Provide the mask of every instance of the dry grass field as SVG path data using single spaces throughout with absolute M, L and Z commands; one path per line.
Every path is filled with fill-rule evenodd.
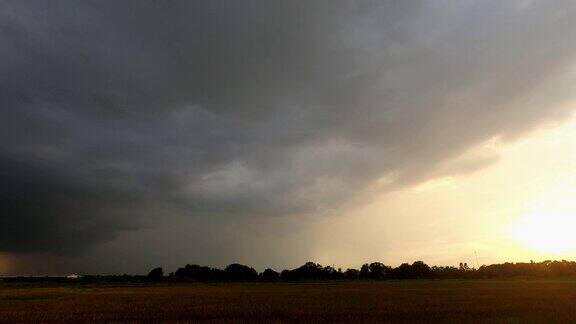
M 52 286 L 0 284 L 0 322 L 143 322 L 179 322 L 198 321 L 243 322 L 249 321 L 280 322 L 288 321 L 303 322 L 327 321 L 332 322 L 488 322 L 576 322 L 576 281 L 447 281 L 430 281 L 289 283 L 192 284 L 135 286 L 121 285 L 72 285 Z

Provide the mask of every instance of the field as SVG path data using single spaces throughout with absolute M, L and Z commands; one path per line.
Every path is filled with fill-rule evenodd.
M 488 322 L 576 322 L 576 281 L 462 281 L 437 280 L 433 281 L 343 282 L 287 283 L 240 283 L 152 285 L 84 285 L 78 284 L 58 285 L 18 284 L 0 283 L 0 322 L 76 322 L 203 321 L 236 322 L 255 321 L 278 322 L 288 321 L 307 322 L 323 321 L 338 322 L 401 322 L 405 321 L 432 322 L 443 321 Z

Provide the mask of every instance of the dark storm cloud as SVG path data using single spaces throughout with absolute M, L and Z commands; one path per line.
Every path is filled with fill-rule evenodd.
M 569 111 L 559 103 L 572 97 L 568 73 L 576 53 L 575 6 L 566 2 L 496 1 L 190 1 L 3 1 L 0 5 L 0 103 L 2 111 L 0 133 L 1 196 L 0 251 L 73 251 L 110 238 L 123 229 L 137 228 L 176 211 L 196 217 L 260 217 L 304 213 L 335 207 L 361 194 L 379 178 L 393 174 L 389 188 L 420 182 L 434 175 L 434 167 L 492 136 L 514 137 L 546 120 L 563 118 Z

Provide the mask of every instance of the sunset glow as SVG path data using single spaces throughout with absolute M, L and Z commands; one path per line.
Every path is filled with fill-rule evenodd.
M 528 247 L 537 251 L 549 254 L 551 258 L 570 252 L 576 252 L 576 237 L 574 234 L 574 228 L 576 228 L 576 221 L 573 214 L 557 214 L 553 212 L 545 212 L 540 213 L 524 215 L 511 231 L 512 237 Z
M 548 254 L 552 257 L 576 253 L 576 184 L 575 177 L 569 175 L 552 188 L 538 196 L 528 204 L 529 206 L 526 212 L 516 219 L 511 225 L 510 230 L 511 237 L 517 240 L 526 246 L 537 251 Z

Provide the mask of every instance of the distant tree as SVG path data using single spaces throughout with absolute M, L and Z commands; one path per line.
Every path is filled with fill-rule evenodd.
M 359 278 L 360 271 L 356 269 L 354 269 L 348 268 L 344 273 L 346 279 L 354 280 Z
M 312 262 L 308 262 L 298 268 L 291 270 L 286 270 L 282 271 L 280 278 L 283 280 L 295 281 L 300 280 L 326 280 L 343 279 L 345 274 L 339 271 L 330 266 L 323 267 L 322 265 Z
M 297 268 L 290 270 L 284 270 L 279 274 L 271 269 L 267 269 L 258 276 L 254 269 L 244 265 L 236 264 L 229 265 L 225 270 L 196 265 L 187 265 L 175 271 L 173 280 L 196 280 L 200 281 L 219 280 L 277 280 L 278 276 L 282 280 L 290 281 L 305 280 L 376 279 L 414 279 L 419 278 L 424 279 L 428 278 L 449 279 L 466 278 L 470 279 L 477 278 L 569 278 L 576 279 L 576 262 L 567 260 L 555 261 L 548 260 L 540 262 L 531 261 L 527 263 L 509 263 L 486 265 L 482 265 L 479 269 L 469 268 L 466 263 L 461 263 L 458 267 L 450 266 L 438 266 L 430 267 L 422 261 L 417 261 L 411 264 L 404 263 L 395 268 L 390 267 L 378 262 L 364 264 L 360 269 L 348 269 L 344 272 L 340 269 L 336 269 L 332 266 L 325 266 L 312 262 L 308 262 Z M 163 277 L 162 268 L 152 270 L 148 277 L 138 276 L 117 276 L 105 277 L 109 280 L 139 280 Z M 86 277 L 82 280 L 91 280 L 94 278 Z
M 291 276 L 291 280 L 320 280 L 325 278 L 323 266 L 319 264 L 312 262 L 306 262 L 305 264 L 298 268 L 290 271 Z
M 163 269 L 160 267 L 158 267 L 153 269 L 148 273 L 147 277 L 149 280 L 153 280 L 156 281 L 162 279 L 163 275 Z
M 280 279 L 282 280 L 289 281 L 291 276 L 291 271 L 287 269 L 283 270 L 282 270 L 280 274 Z
M 264 281 L 276 281 L 280 279 L 280 274 L 277 272 L 269 268 L 266 268 L 260 275 L 261 279 Z
M 326 266 L 325 268 L 324 266 L 324 271 L 325 279 L 332 280 L 340 280 L 345 279 L 345 275 L 341 268 L 335 269 L 334 267 L 330 266 Z
M 368 266 L 370 271 L 369 275 L 371 279 L 378 280 L 384 279 L 388 276 L 389 276 L 392 270 L 392 268 L 383 264 L 384 263 L 377 262 L 373 262 Z
M 220 280 L 224 279 L 223 270 L 209 267 L 205 266 L 187 264 L 184 268 L 178 268 L 175 273 L 175 277 L 182 279 L 188 279 L 200 281 L 207 281 Z
M 369 263 L 368 265 L 367 263 L 362 265 L 360 270 L 359 273 L 359 278 L 364 279 L 369 279 L 370 277 L 370 272 Z
M 401 265 L 393 269 L 392 274 L 394 278 L 401 279 L 406 279 L 413 278 L 412 268 L 410 264 L 406 263 L 402 263 Z
M 227 266 L 224 270 L 224 275 L 226 280 L 235 281 L 253 281 L 258 279 L 258 274 L 255 269 L 245 265 L 235 263 Z
M 430 267 L 422 261 L 417 261 L 412 264 L 411 268 L 413 275 L 414 278 L 431 278 L 432 276 L 432 271 Z
M 321 275 L 322 279 L 338 279 L 339 274 L 338 273 L 338 272 L 334 267 L 330 266 L 326 266 L 321 269 Z
M 467 271 L 472 270 L 468 267 L 467 263 L 464 263 L 460 262 L 459 265 L 459 269 L 462 271 Z
M 359 278 L 364 279 L 381 280 L 386 278 L 390 276 L 392 272 L 392 267 L 384 265 L 383 263 L 377 262 L 373 262 L 369 264 L 367 263 L 362 266 L 359 273 Z

